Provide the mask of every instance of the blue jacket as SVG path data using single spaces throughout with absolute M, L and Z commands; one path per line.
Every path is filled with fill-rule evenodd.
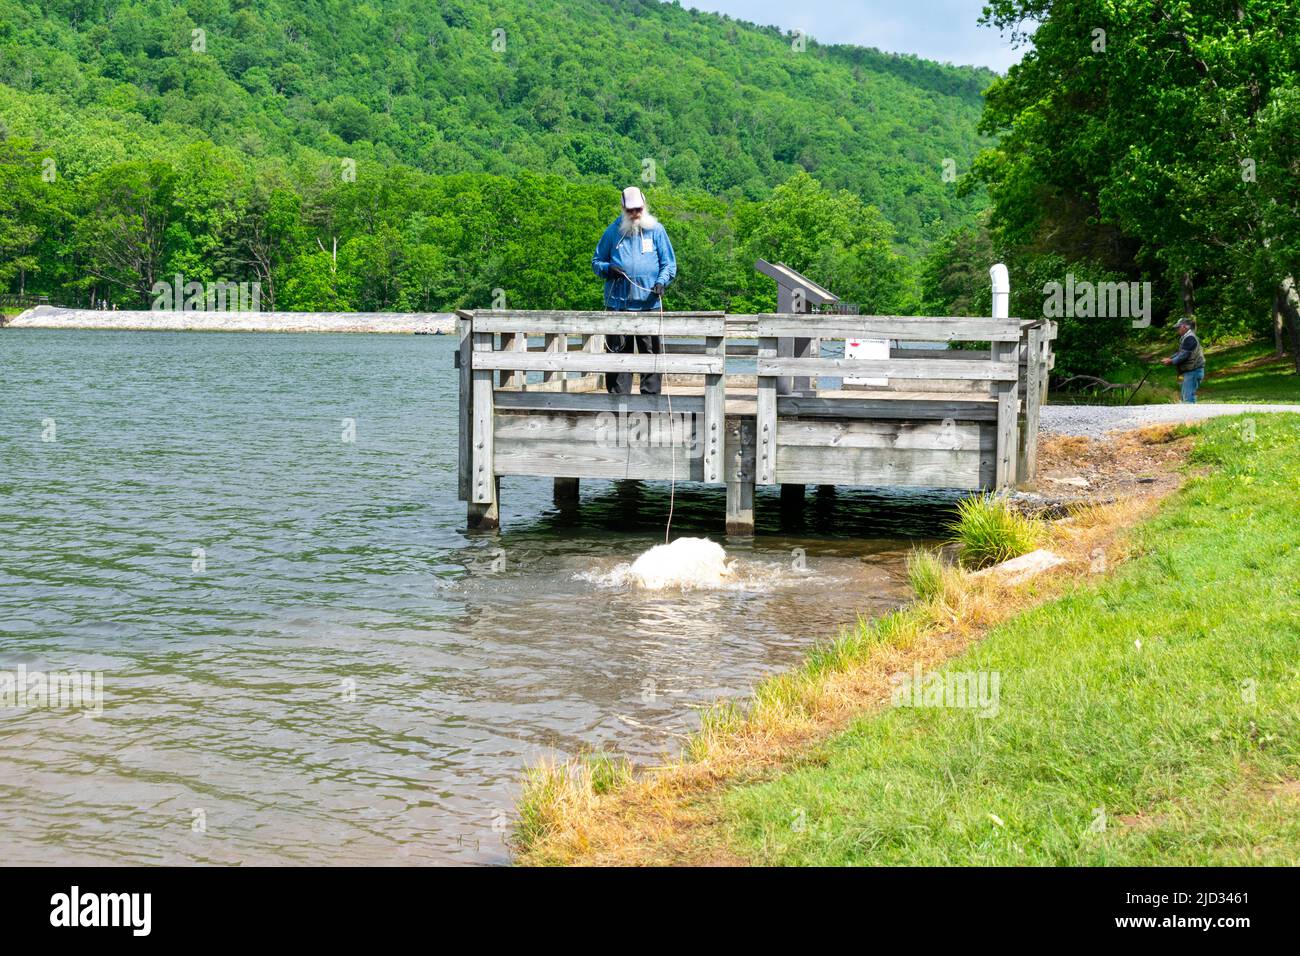
M 604 294 L 605 309 L 613 311 L 642 311 L 660 308 L 660 298 L 650 291 L 657 283 L 667 287 L 676 275 L 675 254 L 665 229 L 660 223 L 642 231 L 641 235 L 624 237 L 619 231 L 621 216 L 606 229 L 597 246 L 592 262 L 594 273 L 605 279 Z M 613 276 L 611 266 L 619 268 L 632 282 Z

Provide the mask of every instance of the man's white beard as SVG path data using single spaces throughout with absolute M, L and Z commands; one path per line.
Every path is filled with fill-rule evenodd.
M 637 220 L 633 220 L 626 212 L 623 213 L 620 222 L 620 232 L 623 237 L 634 236 L 654 228 L 658 224 L 657 219 L 650 214 L 648 210 L 643 212 Z

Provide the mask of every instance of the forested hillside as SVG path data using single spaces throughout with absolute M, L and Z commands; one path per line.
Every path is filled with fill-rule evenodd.
M 520 306 L 590 305 L 591 289 L 580 269 L 563 281 L 574 293 L 519 283 L 521 269 L 501 243 L 521 242 L 549 276 L 564 269 L 612 214 L 616 186 L 642 181 L 655 204 L 694 223 L 713 261 L 688 262 L 678 292 L 683 306 L 745 298 L 748 266 L 733 259 L 755 228 L 752 212 L 787 180 L 845 210 L 868 210 L 818 255 L 847 277 L 867 241 L 909 262 L 935 237 L 972 220 L 983 200 L 959 196 L 952 175 L 966 172 L 982 144 L 975 130 L 991 73 L 807 40 L 653 0 L 459 0 L 443 4 L 419 0 L 210 0 L 119 2 L 112 0 L 0 0 L 0 267 L 3 287 L 136 304 L 157 275 L 262 279 L 280 307 L 441 308 L 472 302 L 486 290 L 504 287 Z M 889 296 L 906 299 L 915 291 L 909 266 Z M 854 273 L 848 294 L 880 282 L 880 277 Z

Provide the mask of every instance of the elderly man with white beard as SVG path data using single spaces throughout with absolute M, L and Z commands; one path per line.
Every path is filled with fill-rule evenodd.
M 611 311 L 653 311 L 662 309 L 662 293 L 676 275 L 676 259 L 665 229 L 648 210 L 641 190 L 634 186 L 622 190 L 622 215 L 606 229 L 597 246 L 592 263 L 594 272 L 604 280 L 604 307 Z M 643 354 L 659 354 L 662 350 L 661 337 L 652 335 L 607 335 L 606 340 L 607 352 L 623 354 L 632 352 L 634 347 Z M 631 394 L 632 373 L 606 374 L 607 391 L 612 394 Z M 660 394 L 660 374 L 641 374 L 640 394 Z

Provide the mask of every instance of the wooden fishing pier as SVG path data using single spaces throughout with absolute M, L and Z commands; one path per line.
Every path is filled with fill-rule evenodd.
M 753 315 L 688 312 L 460 311 L 459 316 L 459 491 L 472 529 L 498 528 L 501 476 L 552 477 L 557 501 L 576 500 L 581 479 L 625 479 L 726 484 L 726 533 L 753 534 L 755 487 L 780 485 L 783 504 L 803 499 L 806 484 L 989 491 L 1012 487 L 1035 478 L 1039 410 L 1045 398 L 1056 328 L 1052 322 L 996 318 L 889 317 L 793 312 Z M 604 390 L 603 373 L 660 373 L 660 395 L 610 395 Z M 662 354 L 614 354 L 604 351 L 604 335 L 662 335 Z M 877 342 L 879 359 L 822 356 L 836 340 Z

